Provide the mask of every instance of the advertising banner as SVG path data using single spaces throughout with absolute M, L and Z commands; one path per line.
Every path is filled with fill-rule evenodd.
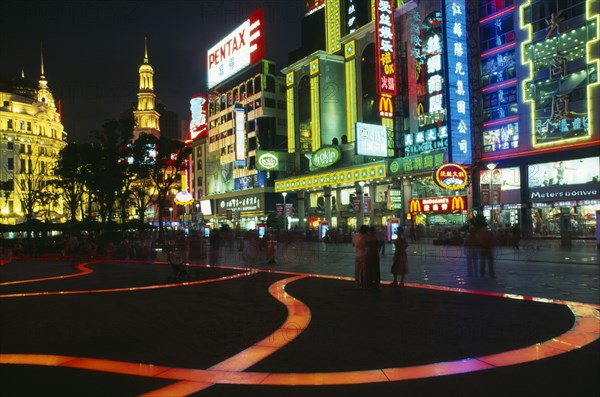
M 207 55 L 208 87 L 209 89 L 237 73 L 246 67 L 258 61 L 263 58 L 264 49 L 263 38 L 263 14 L 261 8 L 252 14 L 245 22 L 224 38 L 218 43 L 209 49 Z
M 356 122 L 356 153 L 359 155 L 382 157 L 387 157 L 387 128 L 382 125 L 368 124 L 360 122 Z

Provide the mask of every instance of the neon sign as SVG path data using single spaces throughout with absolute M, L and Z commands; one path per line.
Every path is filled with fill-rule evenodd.
M 189 129 L 189 135 L 190 139 L 202 138 L 206 136 L 208 132 L 207 116 L 207 104 L 206 97 L 202 95 L 196 95 L 190 100 L 191 118 Z
M 221 82 L 232 76 L 246 67 L 260 60 L 263 56 L 264 49 L 263 38 L 263 14 L 261 8 L 252 14 L 245 22 L 214 46 L 208 50 L 207 56 L 208 86 L 209 89 Z
M 381 95 L 395 96 L 397 94 L 395 72 L 396 68 L 395 53 L 394 24 L 393 9 L 392 0 L 376 0 L 376 23 L 375 32 L 376 60 L 379 66 L 376 68 L 377 76 L 377 92 Z
M 447 87 L 449 144 L 449 160 L 455 163 L 466 164 L 472 164 L 471 119 L 470 106 L 469 73 L 466 34 L 466 9 L 464 0 L 447 0 L 444 5 L 444 17 L 445 25 L 444 32 L 446 44 L 445 58 L 447 62 L 446 74 L 448 83 Z
M 446 189 L 455 190 L 459 190 L 465 187 L 467 183 L 468 176 L 466 170 L 458 164 L 445 164 L 438 168 L 435 172 L 435 176 L 434 181 L 440 186 Z

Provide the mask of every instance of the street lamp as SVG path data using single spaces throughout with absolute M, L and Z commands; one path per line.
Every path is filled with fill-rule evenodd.
M 171 229 L 172 227 L 172 218 L 173 208 L 171 207 L 169 207 L 170 216 L 169 218 Z
M 284 230 L 287 231 L 286 223 L 287 213 L 286 200 L 287 192 L 284 192 L 282 193 L 284 206 L 283 211 L 284 220 L 283 218 L 284 227 Z
M 493 170 L 496 168 L 497 164 L 493 162 L 486 164 L 486 166 L 489 171 L 489 198 L 491 206 L 490 215 L 490 225 L 492 233 L 494 232 L 494 210 L 495 202 L 494 204 L 493 185 Z

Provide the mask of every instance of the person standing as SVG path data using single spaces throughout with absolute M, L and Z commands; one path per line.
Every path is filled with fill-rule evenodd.
M 392 264 L 391 271 L 393 278 L 392 286 L 398 286 L 398 276 L 400 276 L 400 286 L 404 286 L 404 280 L 406 275 L 408 271 L 408 264 L 407 251 L 408 243 L 404 235 L 404 232 L 402 228 L 398 228 L 397 237 L 394 243 L 395 251 Z
M 511 232 L 512 230 L 512 240 L 513 248 L 518 250 L 519 248 L 521 235 L 519 226 L 515 223 L 512 227 Z
M 355 287 L 358 289 L 364 289 L 364 282 L 366 259 L 366 242 L 367 234 L 369 229 L 367 225 L 362 225 L 357 233 L 355 233 L 352 239 L 352 245 L 355 250 Z
M 377 234 L 375 227 L 370 227 L 369 232 L 366 236 L 366 251 L 365 274 L 365 279 L 364 286 L 367 290 L 372 288 L 378 289 L 380 282 L 380 251 L 383 244 Z
M 488 270 L 491 278 L 495 278 L 494 263 L 493 253 L 494 243 L 494 234 L 489 230 L 482 228 L 479 234 L 479 238 L 478 238 L 480 249 L 480 274 L 482 277 L 485 276 L 486 270 L 486 261 L 488 266 Z
M 467 267 L 467 272 L 468 276 L 477 276 L 479 272 L 478 259 L 479 256 L 477 239 L 476 233 L 474 229 L 470 229 L 467 233 L 465 237 L 464 246 L 464 252 L 466 257 Z

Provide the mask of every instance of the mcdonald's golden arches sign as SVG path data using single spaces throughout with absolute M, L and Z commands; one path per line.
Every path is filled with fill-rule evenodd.
M 467 196 L 444 196 L 442 197 L 416 199 L 409 200 L 409 213 L 437 213 L 463 211 L 467 210 Z

